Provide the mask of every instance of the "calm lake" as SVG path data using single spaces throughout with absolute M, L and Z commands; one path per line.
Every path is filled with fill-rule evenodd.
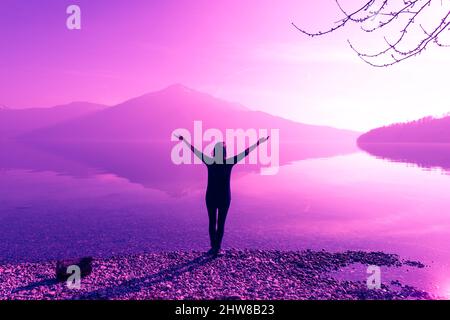
M 378 152 L 376 157 L 355 147 L 297 145 L 285 147 L 285 157 L 281 146 L 282 164 L 277 175 L 263 176 L 255 166 L 238 166 L 232 176 L 232 201 L 225 230 L 224 247 L 297 250 L 306 249 L 337 251 L 354 250 L 380 251 L 399 254 L 401 258 L 419 260 L 427 266 L 422 269 L 382 270 L 382 279 L 405 279 L 411 284 L 441 296 L 450 297 L 450 177 L 448 173 L 449 147 L 440 146 L 434 154 L 428 147 L 427 154 L 433 161 L 425 161 L 423 152 L 417 152 L 416 159 L 410 152 L 403 157 L 393 157 L 391 146 L 384 157 Z M 0 156 L 0 263 L 48 260 L 89 255 L 102 256 L 165 250 L 208 250 L 207 215 L 204 202 L 204 189 L 206 185 L 206 169 L 201 165 L 173 166 L 167 146 L 133 144 L 92 146 L 33 146 L 3 141 Z M 366 279 L 366 272 L 357 266 L 344 271 L 343 277 Z

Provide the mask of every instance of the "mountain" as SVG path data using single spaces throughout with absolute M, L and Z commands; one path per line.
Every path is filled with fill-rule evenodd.
M 195 120 L 203 120 L 203 128 L 232 129 L 267 129 L 276 128 L 280 129 L 279 159 L 272 149 L 270 166 L 280 166 L 304 159 L 321 158 L 356 152 L 356 132 L 298 123 L 261 112 L 251 110 L 241 105 L 225 101 L 180 85 L 173 85 L 163 90 L 147 94 L 101 110 L 45 127 L 33 130 L 22 135 L 18 139 L 0 142 L 0 149 L 5 149 L 9 152 L 0 155 L 0 169 L 24 169 L 36 171 L 51 171 L 78 177 L 101 173 L 110 173 L 146 187 L 157 189 L 178 196 L 193 188 L 203 189 L 206 172 L 202 165 L 186 167 L 174 164 L 171 160 L 171 152 L 176 142 L 171 141 L 170 136 L 174 129 L 186 127 L 192 134 Z M 258 171 L 269 164 L 258 163 L 235 167 L 235 176 Z M 231 150 L 230 155 L 242 150 Z M 272 146 L 272 138 L 266 146 Z
M 357 143 L 359 148 L 378 158 L 395 162 L 399 162 L 413 164 L 422 168 L 432 169 L 439 168 L 447 172 L 450 170 L 450 116 L 439 118 L 428 117 L 405 123 L 399 123 L 371 130 L 358 138 Z
M 92 113 L 107 108 L 103 105 L 84 102 L 74 102 L 69 104 L 56 106 L 48 108 L 36 108 L 20 109 L 0 108 L 0 138 L 11 138 L 25 133 L 30 131 L 49 126 Z
M 217 128 L 223 131 L 227 128 L 237 129 L 262 128 L 270 129 L 275 128 L 280 129 L 280 140 L 285 141 L 333 142 L 346 141 L 355 141 L 357 133 L 352 131 L 335 129 L 330 127 L 302 124 L 258 111 L 252 111 L 240 105 L 228 102 L 188 88 L 182 85 L 172 85 L 166 89 L 141 96 L 103 110 L 70 120 L 43 128 L 38 129 L 26 134 L 22 138 L 29 140 L 65 140 L 116 141 L 133 141 L 140 140 L 167 141 L 174 129 L 183 128 L 193 131 L 193 124 L 195 120 L 201 120 L 203 124 L 203 130 L 210 128 Z
M 358 144 L 377 143 L 450 143 L 450 116 L 439 118 L 427 117 L 415 121 L 404 123 L 399 123 L 379 128 L 374 129 L 362 135 L 358 139 Z

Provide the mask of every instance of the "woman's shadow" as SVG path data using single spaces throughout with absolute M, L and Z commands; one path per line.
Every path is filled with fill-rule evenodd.
M 215 259 L 212 255 L 203 254 L 202 255 L 186 262 L 178 264 L 145 277 L 137 278 L 125 281 L 124 281 L 119 285 L 111 286 L 86 293 L 84 293 L 73 298 L 85 300 L 92 299 L 109 299 L 114 298 L 131 293 L 138 292 L 143 288 L 158 284 L 162 282 L 174 280 L 177 277 L 187 272 L 190 272 L 197 268 L 202 266 Z
M 171 281 L 184 273 L 193 271 L 193 270 L 206 264 L 214 259 L 214 256 L 203 254 L 195 258 L 186 262 L 178 264 L 145 277 L 137 278 L 125 281 L 122 281 L 120 285 L 111 286 L 73 296 L 72 299 L 80 299 L 84 300 L 93 299 L 110 299 L 129 293 L 138 292 L 143 288 L 158 284 L 159 282 Z M 16 293 L 24 291 L 29 291 L 39 287 L 48 287 L 59 283 L 56 279 L 48 278 L 12 290 Z

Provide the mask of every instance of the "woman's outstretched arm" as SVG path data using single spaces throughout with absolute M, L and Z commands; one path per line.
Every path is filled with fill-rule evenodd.
M 188 142 L 183 136 L 179 136 L 175 135 L 175 137 L 184 142 L 191 150 L 197 157 L 205 163 L 212 163 L 212 158 L 211 158 L 207 156 L 203 153 Z
M 229 163 L 233 160 L 232 164 L 236 164 L 250 154 L 250 152 L 257 148 L 260 144 L 265 142 L 271 137 L 269 136 L 261 138 L 256 143 L 245 150 L 239 154 L 231 158 L 227 159 L 227 162 L 225 163 Z

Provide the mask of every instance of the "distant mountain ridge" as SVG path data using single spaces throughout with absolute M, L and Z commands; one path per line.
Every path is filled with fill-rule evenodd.
M 32 131 L 21 136 L 22 139 L 47 140 L 83 140 L 106 141 L 149 140 L 169 140 L 172 131 L 177 128 L 185 128 L 192 130 L 194 121 L 202 120 L 204 130 L 211 128 L 216 128 L 223 131 L 228 128 L 257 129 L 280 129 L 280 140 L 285 141 L 355 141 L 359 133 L 348 130 L 337 129 L 329 127 L 304 124 L 285 119 L 262 112 L 250 110 L 238 104 L 232 103 L 186 87 L 179 84 L 170 86 L 165 89 L 140 96 L 103 110 Z
M 374 129 L 361 135 L 358 139 L 358 144 L 373 143 L 450 143 L 450 116 L 445 116 L 441 118 L 426 117 L 415 121 L 394 124 L 387 126 Z
M 0 108 L 0 138 L 12 138 L 40 128 L 49 126 L 98 111 L 105 109 L 108 106 L 86 102 L 73 102 L 73 103 L 46 108 L 32 108 L 24 109 Z

